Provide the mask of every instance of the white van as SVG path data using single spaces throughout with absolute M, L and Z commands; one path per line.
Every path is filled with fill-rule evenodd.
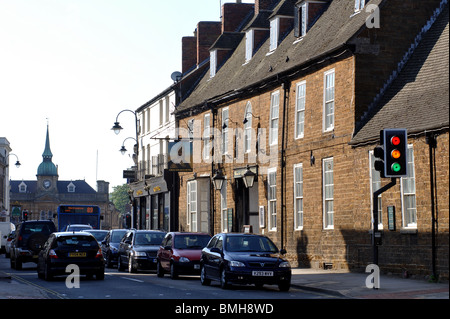
M 5 249 L 7 238 L 10 233 L 16 229 L 14 224 L 10 222 L 0 222 L 0 253 L 2 253 L 6 251 Z

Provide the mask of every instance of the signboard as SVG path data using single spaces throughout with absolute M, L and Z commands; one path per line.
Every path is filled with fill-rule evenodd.
M 123 173 L 123 178 L 126 179 L 134 179 L 135 177 L 136 171 L 134 170 L 124 170 Z
M 233 220 L 233 208 L 229 208 L 227 209 L 228 227 L 228 232 L 232 232 Z
M 394 231 L 396 230 L 395 221 L 395 206 L 389 206 L 387 207 L 388 215 L 388 228 L 390 231 Z
M 193 143 L 189 140 L 181 140 L 174 142 L 169 142 L 169 152 L 168 171 L 175 172 L 193 172 Z

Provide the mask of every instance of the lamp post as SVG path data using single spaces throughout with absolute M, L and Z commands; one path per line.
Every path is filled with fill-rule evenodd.
M 116 117 L 116 121 L 115 121 L 113 126 L 112 129 L 116 135 L 120 134 L 120 131 L 123 130 L 118 120 L 119 115 L 124 112 L 132 112 L 135 118 L 135 131 L 136 135 L 135 142 L 136 140 L 135 151 L 135 156 L 136 172 L 138 171 L 139 151 L 139 144 L 138 140 L 139 130 L 139 123 L 137 115 L 137 113 L 131 110 L 127 109 L 119 112 Z M 123 155 L 127 151 L 123 145 L 120 151 Z
M 215 190 L 221 190 L 224 182 L 225 180 L 225 178 L 220 169 L 218 169 L 213 177 L 213 181 Z
M 6 158 L 7 160 L 9 156 L 13 155 L 15 156 L 17 160 L 15 164 L 16 168 L 20 168 L 21 164 L 19 160 L 17 155 L 13 153 L 9 153 L 7 157 Z
M 248 166 L 247 164 L 247 169 L 243 176 L 243 181 L 246 188 L 250 188 L 253 187 L 256 174 L 250 170 L 249 164 Z
M 132 139 L 136 141 L 137 144 L 137 140 L 136 139 L 132 137 L 129 137 L 127 138 L 123 141 L 121 149 L 118 151 L 120 151 L 122 155 L 126 155 L 124 154 L 128 151 L 127 150 L 124 145 L 125 143 L 128 139 Z

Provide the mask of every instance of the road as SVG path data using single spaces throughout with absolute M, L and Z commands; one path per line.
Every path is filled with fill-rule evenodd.
M 106 268 L 104 280 L 89 279 L 81 276 L 79 283 L 79 288 L 67 288 L 66 283 L 66 277 L 56 277 L 51 281 L 47 281 L 37 278 L 35 263 L 25 263 L 22 270 L 10 269 L 9 260 L 0 254 L 0 270 L 10 275 L 15 280 L 42 289 L 49 298 L 56 299 L 174 299 L 200 299 L 204 300 L 225 299 L 238 299 L 267 300 L 280 299 L 287 300 L 310 299 L 328 299 L 334 297 L 327 295 L 303 290 L 293 287 L 287 292 L 280 292 L 277 286 L 265 285 L 262 289 L 254 286 L 234 286 L 226 290 L 221 289 L 218 282 L 212 282 L 210 286 L 202 286 L 198 276 L 182 276 L 175 280 L 170 279 L 168 275 L 162 278 L 157 277 L 154 271 L 141 272 L 130 274 L 126 272 L 120 272 L 115 268 Z

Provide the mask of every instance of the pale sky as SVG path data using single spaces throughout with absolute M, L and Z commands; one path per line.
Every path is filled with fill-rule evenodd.
M 17 155 L 22 165 L 18 170 L 14 165 L 16 158 L 10 155 L 10 180 L 36 180 L 36 174 L 44 151 L 47 121 L 50 129 L 50 141 L 54 164 L 58 166 L 60 180 L 85 180 L 96 190 L 96 180 L 110 181 L 110 191 L 116 186 L 127 182 L 122 177 L 122 171 L 134 165 L 129 154 L 123 156 L 119 151 L 125 138 L 135 136 L 134 115 L 129 112 L 122 113 L 118 119 L 124 130 L 116 136 L 111 129 L 119 112 L 125 109 L 135 110 L 171 85 L 170 75 L 175 71 L 181 71 L 181 37 L 192 35 L 199 21 L 220 21 L 220 8 L 223 3 L 236 1 L 212 0 L 178 0 L 166 1 L 144 0 L 0 0 L 0 136 L 8 139 L 13 153 Z M 128 140 L 124 145 L 129 150 L 133 149 L 133 140 Z M 244 3 L 255 3 L 249 0 Z

